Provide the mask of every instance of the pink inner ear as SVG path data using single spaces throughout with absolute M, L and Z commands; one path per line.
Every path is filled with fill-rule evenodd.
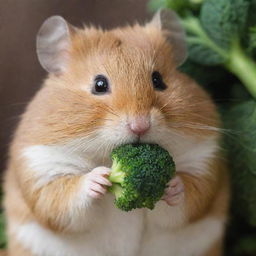
M 160 30 L 162 29 L 161 14 L 161 10 L 159 10 L 153 17 L 149 24 L 159 29 Z
M 70 36 L 69 27 L 66 21 L 62 18 L 58 16 L 53 16 L 45 21 L 39 31 L 37 38 L 37 52 L 39 61 L 43 68 L 47 71 L 51 73 L 58 74 L 64 72 L 67 62 L 68 56 L 68 52 L 70 45 Z

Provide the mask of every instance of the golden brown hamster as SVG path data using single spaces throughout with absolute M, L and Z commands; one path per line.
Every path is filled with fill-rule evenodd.
M 214 104 L 206 92 L 191 79 L 176 69 L 186 58 L 185 34 L 175 13 L 163 10 L 156 13 L 151 22 L 142 26 L 137 24 L 106 31 L 92 27 L 76 28 L 68 24 L 63 18 L 56 16 L 46 19 L 37 36 L 37 55 L 42 66 L 50 73 L 42 86 L 30 103 L 22 117 L 11 145 L 9 162 L 5 182 L 5 205 L 8 224 L 9 256 L 183 256 L 201 256 L 220 255 L 227 214 L 229 192 L 227 174 L 220 151 L 220 121 Z M 156 143 L 170 152 L 176 164 L 177 174 L 170 182 L 165 194 L 154 210 L 137 209 L 127 213 L 116 208 L 113 203 L 113 196 L 107 192 L 107 187 L 111 185 L 107 178 L 111 169 L 110 152 L 120 144 L 139 142 L 144 143 Z

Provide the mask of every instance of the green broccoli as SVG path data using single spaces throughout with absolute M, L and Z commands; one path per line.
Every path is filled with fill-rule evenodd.
M 153 209 L 157 201 L 159 201 L 163 194 L 167 183 L 175 175 L 175 164 L 167 151 L 157 145 L 151 144 L 126 144 L 114 149 L 111 155 L 113 161 L 112 170 L 109 179 L 113 184 L 109 190 L 116 196 L 115 204 L 120 210 L 129 211 L 133 209 L 147 207 L 145 208 Z

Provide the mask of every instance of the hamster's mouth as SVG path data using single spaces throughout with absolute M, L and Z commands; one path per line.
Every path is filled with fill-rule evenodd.
M 119 145 L 130 144 L 159 144 L 157 145 L 161 144 L 160 141 L 159 141 L 155 139 L 149 138 L 145 136 L 133 136 L 131 137 L 125 141 L 119 144 Z
M 135 142 L 136 144 L 140 144 L 141 142 L 141 137 L 139 135 Z

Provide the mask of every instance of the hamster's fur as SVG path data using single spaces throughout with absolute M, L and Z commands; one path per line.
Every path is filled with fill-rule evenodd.
M 39 31 L 37 43 L 38 56 L 42 66 L 50 73 L 42 87 L 31 101 L 22 117 L 10 148 L 10 157 L 5 179 L 5 206 L 8 225 L 8 256 L 184 256 L 220 256 L 222 252 L 222 242 L 226 224 L 229 195 L 228 177 L 220 147 L 220 121 L 214 104 L 206 92 L 191 79 L 177 70 L 177 66 L 183 62 L 186 56 L 184 33 L 175 14 L 164 10 L 158 12 L 150 23 L 143 26 L 137 24 L 107 31 L 90 27 L 79 29 L 67 24 L 63 18 L 55 16 L 47 20 Z M 168 200 L 159 201 L 154 210 L 138 209 L 128 212 L 123 212 L 114 206 L 112 194 L 106 193 L 105 185 L 111 163 L 109 155 L 112 149 L 120 144 L 137 142 L 139 138 L 141 143 L 156 143 L 170 152 L 176 164 L 177 176 L 184 187 L 184 192 L 179 191 L 177 201 L 167 204 Z M 106 77 L 109 87 L 105 94 L 93 93 L 97 74 Z M 133 121 L 145 117 L 150 125 L 145 133 L 139 135 L 131 131 L 131 124 L 141 125 Z M 159 71 L 166 88 L 153 88 L 152 72 Z M 99 186 L 91 181 L 95 178 L 91 173 L 97 174 Z

